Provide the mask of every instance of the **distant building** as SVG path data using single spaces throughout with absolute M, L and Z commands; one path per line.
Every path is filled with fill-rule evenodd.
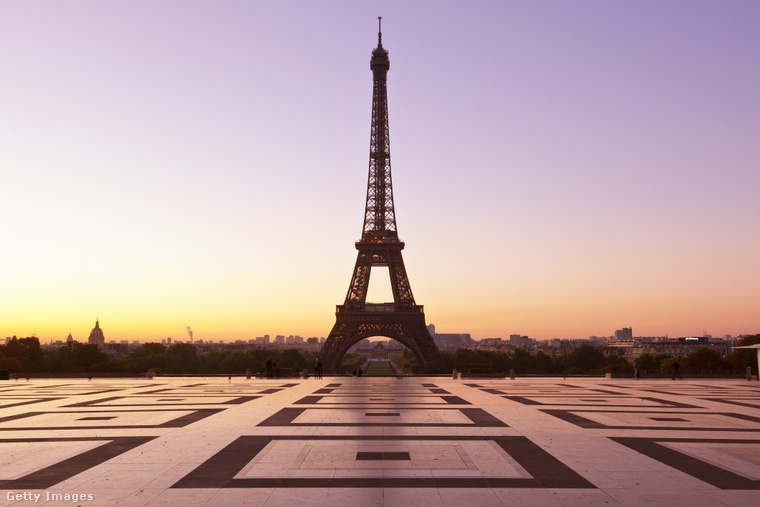
M 470 334 L 456 333 L 436 333 L 434 324 L 431 324 L 426 327 L 438 348 L 444 350 L 457 350 L 455 349 L 466 347 L 471 344 L 472 340 Z
M 620 341 L 629 341 L 633 340 L 632 328 L 628 327 L 630 328 L 625 328 L 615 331 L 615 340 Z
M 66 341 L 68 343 L 70 343 L 74 341 L 71 333 L 69 333 L 67 338 Z
M 93 344 L 97 345 L 102 348 L 105 344 L 105 340 L 103 332 L 99 326 L 99 320 L 96 319 L 96 325 L 92 330 L 89 336 L 88 340 L 88 344 Z
M 643 354 L 657 355 L 664 354 L 680 357 L 685 357 L 702 348 L 713 350 L 723 357 L 727 356 L 731 350 L 731 342 L 719 339 L 712 339 L 704 335 L 703 337 L 693 337 L 673 338 L 659 341 L 629 340 L 608 343 L 605 353 L 609 356 L 614 355 L 630 361 L 636 360 Z
M 528 336 L 522 336 L 518 334 L 511 335 L 509 340 L 510 344 L 523 349 L 526 349 L 530 347 L 535 344 L 535 340 L 530 339 Z

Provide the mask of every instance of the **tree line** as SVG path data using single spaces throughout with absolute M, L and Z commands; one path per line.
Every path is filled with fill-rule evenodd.
M 88 374 L 144 374 L 150 369 L 159 374 L 244 374 L 249 367 L 253 373 L 263 371 L 267 360 L 279 360 L 281 368 L 301 369 L 312 367 L 316 357 L 305 355 L 295 349 L 280 350 L 272 349 L 255 349 L 244 352 L 212 352 L 207 355 L 200 355 L 193 344 L 178 343 L 167 347 L 160 343 L 144 343 L 123 359 L 113 360 L 96 345 L 72 341 L 57 349 L 42 349 L 37 337 L 19 338 L 13 337 L 6 345 L 0 345 L 0 370 L 20 374 L 65 374 L 69 373 Z
M 144 343 L 124 359 L 113 360 L 96 345 L 72 341 L 57 349 L 42 349 L 37 337 L 14 338 L 0 348 L 0 370 L 20 374 L 44 373 L 49 374 L 143 374 L 151 369 L 158 374 L 244 374 L 248 368 L 254 373 L 263 371 L 267 359 L 279 360 L 282 368 L 313 370 L 316 355 L 303 353 L 296 349 L 255 349 L 244 352 L 212 352 L 207 355 L 199 355 L 194 344 L 178 343 L 168 347 L 159 343 Z M 633 375 L 633 365 L 619 356 L 605 356 L 601 349 L 590 345 L 583 345 L 566 354 L 552 357 L 541 351 L 534 353 L 518 348 L 511 353 L 474 349 L 463 349 L 442 352 L 442 360 L 422 367 L 409 349 L 394 357 L 394 362 L 408 373 L 449 374 L 455 369 L 464 373 L 493 373 L 508 374 L 513 368 L 518 375 L 535 374 L 565 375 L 580 374 L 597 374 Z M 669 375 L 672 371 L 677 360 L 684 374 L 705 375 L 743 375 L 748 366 L 757 374 L 756 352 L 752 350 L 736 350 L 726 358 L 711 349 L 699 349 L 683 359 L 665 354 L 652 355 L 644 354 L 638 358 L 639 371 L 644 375 Z M 349 372 L 364 363 L 366 358 L 359 354 L 346 354 L 340 369 Z M 760 334 L 742 339 L 739 344 L 743 346 L 760 343 Z
M 620 356 L 607 356 L 598 348 L 591 345 L 583 345 L 568 353 L 552 357 L 542 351 L 533 353 L 517 347 L 513 353 L 475 349 L 459 349 L 454 352 L 442 351 L 442 360 L 422 367 L 408 350 L 394 357 L 394 361 L 406 371 L 417 373 L 450 373 L 454 368 L 463 373 L 494 373 L 507 374 L 514 368 L 516 375 L 537 374 L 562 375 L 583 374 L 597 375 L 611 373 L 616 376 L 633 375 L 633 364 Z M 725 358 L 712 349 L 702 348 L 683 358 L 665 354 L 643 354 L 637 359 L 640 372 L 644 375 L 669 375 L 673 373 L 675 362 L 679 363 L 681 372 L 700 376 L 713 375 L 744 375 L 747 367 L 752 367 L 753 374 L 757 375 L 757 358 L 755 350 L 736 350 Z M 760 334 L 741 339 L 738 345 L 743 346 L 760 343 Z

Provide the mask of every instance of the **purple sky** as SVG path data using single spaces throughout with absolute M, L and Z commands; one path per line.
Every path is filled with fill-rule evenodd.
M 0 238 L 0 337 L 37 333 L 42 339 L 85 338 L 98 316 L 108 339 L 183 338 L 188 324 L 199 338 L 247 339 L 265 334 L 327 335 L 347 290 L 361 230 L 367 172 L 371 91 L 370 53 L 377 43 L 377 15 L 383 15 L 383 43 L 390 53 L 389 96 L 392 161 L 397 220 L 414 297 L 440 332 L 470 332 L 477 338 L 525 334 L 539 339 L 610 334 L 626 325 L 638 336 L 760 333 L 760 205 L 756 195 L 760 184 L 760 3 L 755 1 L 581 2 L 249 2 L 127 1 L 13 2 L 0 6 Z M 371 290 L 383 301 L 382 280 L 375 276 Z

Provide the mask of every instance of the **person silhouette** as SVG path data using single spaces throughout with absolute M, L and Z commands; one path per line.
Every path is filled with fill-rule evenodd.
M 678 361 L 679 360 L 676 360 L 673 365 L 674 370 L 672 378 L 674 381 L 677 377 L 683 380 L 683 378 L 680 372 L 680 365 Z

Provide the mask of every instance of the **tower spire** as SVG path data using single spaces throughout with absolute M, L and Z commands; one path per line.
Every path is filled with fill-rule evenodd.
M 382 47 L 382 37 L 381 22 L 382 18 L 380 15 L 378 18 L 378 24 L 379 28 L 378 35 L 378 47 Z
M 392 188 L 387 97 L 387 76 L 390 66 L 388 53 L 381 43 L 381 31 L 378 31 L 378 46 L 373 50 L 370 65 L 373 76 L 373 90 L 368 183 L 362 240 L 373 241 L 398 241 Z M 378 18 L 380 30 L 381 17 Z

